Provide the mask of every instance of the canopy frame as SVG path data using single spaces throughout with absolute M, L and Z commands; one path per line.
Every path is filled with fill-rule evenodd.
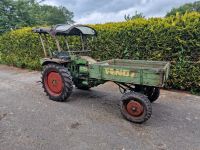
M 52 59 L 52 53 L 51 48 L 49 42 L 47 38 L 47 35 L 49 35 L 55 40 L 56 46 L 58 51 L 60 52 L 64 49 L 60 46 L 60 43 L 57 36 L 66 36 L 65 41 L 68 53 L 79 53 L 88 52 L 91 50 L 87 50 L 85 49 L 86 45 L 86 38 L 89 36 L 97 36 L 97 31 L 91 27 L 84 25 L 79 25 L 81 24 L 75 25 L 59 24 L 55 26 L 50 28 L 37 28 L 33 30 L 33 32 L 38 33 L 41 41 L 45 57 L 48 57 L 48 53 L 49 53 L 49 55 Z M 78 36 L 80 37 L 81 47 L 80 51 L 71 51 L 70 48 L 68 41 L 67 36 Z M 48 52 L 47 54 L 47 51 L 45 45 L 47 46 Z

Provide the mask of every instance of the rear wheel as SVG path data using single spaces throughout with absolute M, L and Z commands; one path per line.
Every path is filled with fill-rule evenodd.
M 120 107 L 122 115 L 128 120 L 135 123 L 141 123 L 145 122 L 151 117 L 152 111 L 151 103 L 150 102 L 146 96 L 139 93 L 134 92 L 130 92 L 123 95 L 120 103 Z
M 42 78 L 42 80 L 44 91 L 49 97 L 51 100 L 58 101 L 67 101 L 67 100 L 71 94 L 73 89 L 73 85 L 72 78 L 68 69 L 63 66 L 56 64 L 48 64 L 43 67 Z

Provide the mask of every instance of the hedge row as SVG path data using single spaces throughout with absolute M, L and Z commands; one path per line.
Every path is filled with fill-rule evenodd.
M 90 25 L 98 31 L 98 37 L 89 42 L 90 47 L 93 51 L 91 55 L 95 58 L 103 60 L 114 58 L 138 59 L 149 60 L 160 60 L 171 61 L 172 65 L 169 79 L 166 87 L 191 91 L 193 92 L 200 93 L 200 13 L 190 13 L 182 16 L 174 16 L 166 18 L 138 19 L 132 21 L 115 23 L 111 23 L 95 25 Z M 34 69 L 39 69 L 40 67 L 39 60 L 43 55 L 40 42 L 37 35 L 32 33 L 30 28 L 26 28 L 14 31 L 7 33 L 0 37 L 0 62 L 20 67 L 24 67 Z

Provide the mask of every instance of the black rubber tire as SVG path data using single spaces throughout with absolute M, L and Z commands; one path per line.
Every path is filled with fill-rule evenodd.
M 122 114 L 125 118 L 126 119 L 134 123 L 138 123 L 140 124 L 145 122 L 150 119 L 150 118 L 152 114 L 152 107 L 150 102 L 146 96 L 140 93 L 134 92 L 131 92 L 124 94 L 121 99 L 120 105 L 120 109 Z M 128 103 L 128 102 L 132 101 L 133 100 L 140 103 L 143 107 L 144 111 L 141 116 L 136 117 L 129 114 L 126 108 L 126 107 Z
M 135 85 L 135 90 L 133 91 L 137 92 L 142 93 L 147 96 L 148 96 L 148 98 L 152 104 L 154 102 L 159 98 L 160 94 L 160 89 L 157 87 L 143 86 L 139 85 Z
M 160 89 L 156 87 L 154 87 L 152 92 L 147 94 L 148 98 L 152 104 L 154 102 L 159 98 L 160 94 Z
M 42 77 L 42 82 L 44 90 L 44 91 L 51 100 L 61 102 L 68 101 L 68 99 L 71 94 L 73 90 L 73 84 L 71 75 L 67 68 L 61 65 L 55 64 L 51 63 L 53 64 L 50 64 L 43 66 Z M 61 76 L 63 84 L 63 86 L 61 94 L 57 96 L 51 95 L 49 91 L 48 93 L 48 90 L 45 85 L 45 78 L 48 74 L 48 73 L 52 71 L 56 71 L 55 72 L 59 73 L 60 77 Z

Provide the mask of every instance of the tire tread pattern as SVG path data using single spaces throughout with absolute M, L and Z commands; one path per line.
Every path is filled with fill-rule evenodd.
M 42 76 L 42 82 L 44 91 L 47 95 L 48 97 L 49 95 L 49 99 L 56 101 L 62 102 L 67 101 L 70 95 L 72 94 L 73 88 L 72 76 L 71 75 L 67 68 L 61 65 L 55 64 L 48 64 L 43 67 Z M 50 94 L 46 88 L 44 83 L 44 79 L 46 74 L 49 70 L 54 70 L 58 72 L 61 76 L 63 80 L 63 86 L 64 84 L 63 90 L 61 94 L 62 95 L 56 96 L 54 96 L 50 95 Z
M 121 112 L 124 117 L 128 120 L 135 123 L 141 123 L 145 122 L 150 119 L 150 118 L 152 114 L 152 108 L 151 103 L 147 97 L 148 96 L 143 95 L 143 94 L 131 91 L 131 92 L 124 94 L 121 99 L 120 106 Z M 136 119 L 136 118 L 129 115 L 127 111 L 124 111 L 124 101 L 134 100 L 132 99 L 137 99 L 137 101 L 141 102 L 145 108 L 143 108 L 147 111 L 145 111 L 145 115 L 143 117 L 139 118 Z

